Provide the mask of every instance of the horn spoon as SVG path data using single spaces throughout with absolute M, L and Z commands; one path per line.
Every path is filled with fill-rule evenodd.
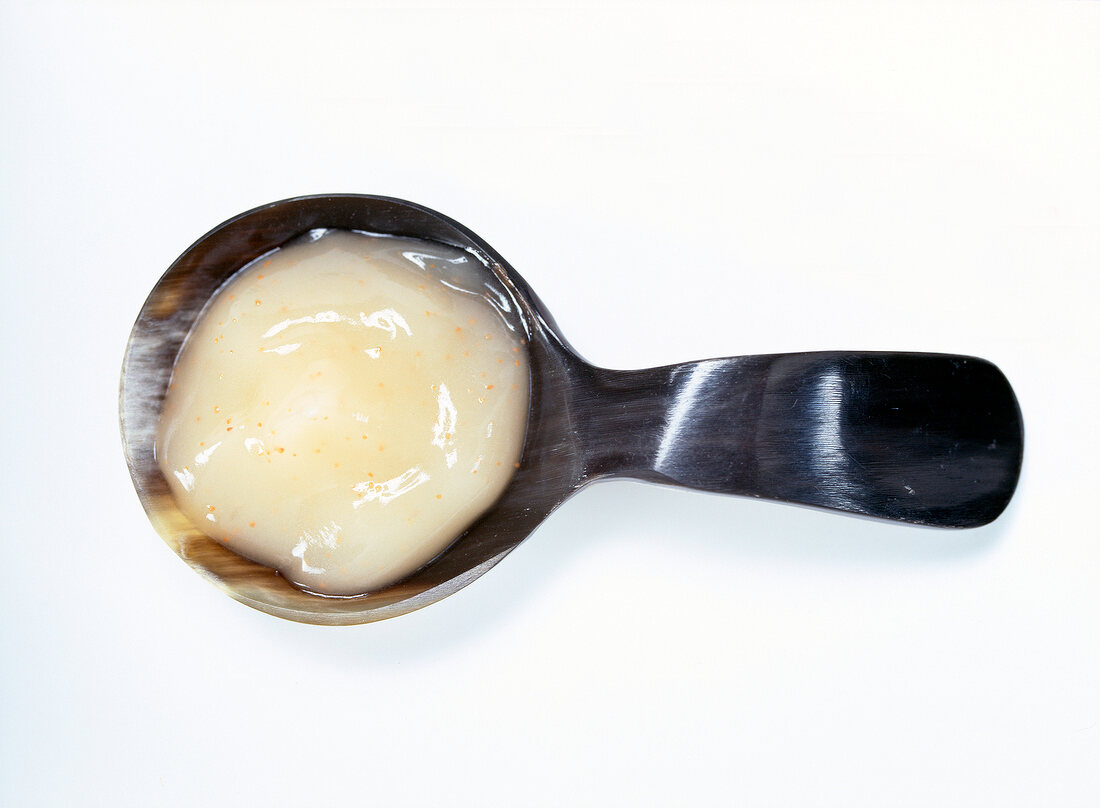
M 279 201 L 242 214 L 211 230 L 181 255 L 155 286 L 136 320 L 125 354 L 119 393 L 123 448 L 139 498 L 160 535 L 182 559 L 237 600 L 267 613 L 310 624 L 357 624 L 396 616 L 432 603 L 467 585 L 500 561 L 565 500 L 594 480 L 623 477 L 708 491 L 764 498 L 945 529 L 975 527 L 990 523 L 1003 511 L 1017 486 L 1024 442 L 1020 411 L 1010 384 L 993 364 L 973 357 L 923 353 L 821 352 L 721 358 L 642 370 L 609 370 L 586 363 L 561 334 L 548 311 L 523 279 L 486 242 L 457 222 L 420 205 L 396 199 L 362 195 L 318 195 Z M 435 559 L 396 583 L 357 597 L 332 599 L 298 590 L 276 572 L 235 554 L 201 533 L 177 508 L 153 454 L 156 427 L 176 356 L 208 299 L 229 276 L 257 257 L 316 228 L 336 228 L 425 239 L 459 247 L 476 256 L 513 299 L 527 335 L 531 378 L 530 409 L 520 466 L 497 502 Z

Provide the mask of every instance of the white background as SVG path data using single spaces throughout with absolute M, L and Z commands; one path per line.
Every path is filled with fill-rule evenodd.
M 0 3 L 0 170 L 3 564 L 0 594 L 0 800 L 4 805 L 460 805 L 1095 806 L 1100 804 L 1100 598 L 1097 271 L 1100 266 L 1100 4 L 892 4 L 435 4 L 429 9 L 368 4 Z M 153 533 L 134 494 L 119 448 L 115 391 L 131 322 L 160 273 L 199 235 L 235 213 L 278 198 L 335 190 L 410 198 L 459 219 L 492 243 L 540 293 L 573 343 L 595 363 L 628 368 L 740 353 L 838 349 L 929 350 L 989 357 L 1014 383 L 1026 421 L 1023 481 L 1006 515 L 988 528 L 958 533 L 898 526 L 761 502 L 621 483 L 596 486 L 569 502 L 502 564 L 456 596 L 398 620 L 338 629 L 291 624 L 238 605 L 192 573 Z

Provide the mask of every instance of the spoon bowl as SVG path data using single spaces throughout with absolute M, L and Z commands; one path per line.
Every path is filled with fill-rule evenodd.
M 636 371 L 607 370 L 587 364 L 570 346 L 535 293 L 498 253 L 463 225 L 425 207 L 392 198 L 344 194 L 300 197 L 259 207 L 219 225 L 188 248 L 160 279 L 140 312 L 126 349 L 119 392 L 123 449 L 138 495 L 158 533 L 183 560 L 234 598 L 267 613 L 310 624 L 359 624 L 404 614 L 447 596 L 484 574 L 533 531 L 556 507 L 593 480 L 619 476 L 710 491 L 754 496 L 936 527 L 975 527 L 996 519 L 1013 495 L 1022 459 L 1022 421 L 1012 389 L 998 369 L 982 359 L 941 354 L 828 352 L 723 358 Z M 509 297 L 525 330 L 531 378 L 527 431 L 519 467 L 497 502 L 436 558 L 400 581 L 365 595 L 334 598 L 303 592 L 273 570 L 239 556 L 203 534 L 178 509 L 154 457 L 155 432 L 177 354 L 208 300 L 231 275 L 254 259 L 318 227 L 427 239 L 464 249 L 477 258 Z

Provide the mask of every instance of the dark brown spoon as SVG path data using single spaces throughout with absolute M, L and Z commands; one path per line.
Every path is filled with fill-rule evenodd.
M 607 370 L 589 365 L 571 348 L 531 288 L 489 245 L 461 224 L 421 206 L 396 199 L 359 195 L 321 195 L 284 200 L 249 211 L 215 228 L 184 252 L 154 287 L 135 324 L 124 359 L 120 393 L 121 428 L 126 457 L 140 500 L 163 539 L 190 565 L 236 599 L 268 613 L 312 624 L 357 624 L 399 615 L 439 600 L 478 578 L 521 542 L 561 503 L 595 479 L 625 477 L 716 492 L 753 496 L 935 527 L 976 527 L 994 520 L 1009 502 L 1019 477 L 1023 441 L 1020 411 L 1009 383 L 997 368 L 983 359 L 940 354 L 823 352 L 723 358 L 636 371 Z M 532 378 L 530 412 L 521 465 L 498 502 L 437 558 L 406 578 L 383 589 L 353 598 L 327 598 L 299 591 L 277 573 L 230 552 L 201 533 L 178 510 L 152 454 L 156 425 L 177 352 L 208 298 L 231 274 L 254 258 L 314 228 L 339 228 L 428 239 L 467 249 L 478 256 L 517 309 L 528 338 Z

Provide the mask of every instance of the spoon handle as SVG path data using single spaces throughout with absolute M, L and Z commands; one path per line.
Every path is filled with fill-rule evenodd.
M 939 354 L 823 352 L 724 358 L 638 371 L 612 371 L 594 368 L 577 386 L 576 410 L 586 446 L 585 477 L 624 476 L 709 491 L 753 496 L 926 525 L 949 527 L 976 527 L 992 521 L 1004 510 L 1016 487 L 1022 459 L 1023 437 L 1020 411 L 1012 389 L 1000 370 L 983 359 Z

